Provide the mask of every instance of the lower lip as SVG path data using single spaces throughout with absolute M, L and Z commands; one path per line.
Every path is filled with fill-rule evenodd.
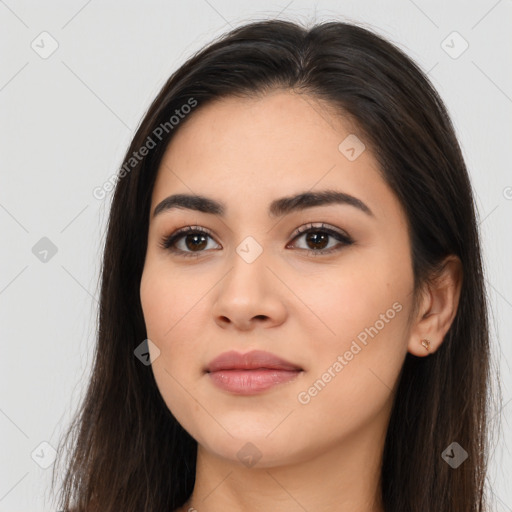
M 224 390 L 241 395 L 250 395 L 258 393 L 273 387 L 273 386 L 290 381 L 296 378 L 301 372 L 300 370 L 292 371 L 288 370 L 256 369 L 254 370 L 225 370 L 210 372 L 209 375 L 215 385 Z

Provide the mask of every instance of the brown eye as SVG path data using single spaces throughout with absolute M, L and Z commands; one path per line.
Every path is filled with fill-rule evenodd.
M 208 238 L 212 238 L 209 232 L 202 228 L 189 226 L 163 238 L 160 243 L 160 247 L 169 251 L 179 253 L 184 256 L 192 256 L 199 255 L 208 245 Z M 182 247 L 177 247 L 182 240 L 183 242 Z
M 329 241 L 330 235 L 323 232 L 308 232 L 305 239 L 307 244 L 312 244 L 313 248 L 320 250 L 324 250 Z
M 186 248 L 192 251 L 201 250 L 207 246 L 207 242 L 205 242 L 207 236 L 201 233 L 196 234 L 188 234 L 184 235 L 183 240 L 184 238 Z
M 348 236 L 331 228 L 325 227 L 323 224 L 317 227 L 310 225 L 306 229 L 300 228 L 297 230 L 299 234 L 294 238 L 294 241 L 304 237 L 306 246 L 300 249 L 307 250 L 309 254 L 314 256 L 318 255 L 327 254 L 339 250 L 344 246 L 351 245 L 354 241 Z M 330 239 L 334 238 L 338 243 L 333 245 L 335 246 L 328 247 Z

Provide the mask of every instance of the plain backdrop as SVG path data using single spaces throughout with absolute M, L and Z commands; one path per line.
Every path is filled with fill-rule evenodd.
M 0 0 L 0 219 L 1 233 L 0 308 L 1 347 L 0 358 L 0 512 L 29 512 L 57 510 L 48 498 L 53 449 L 82 397 L 91 368 L 95 331 L 101 254 L 111 194 L 99 201 L 92 193 L 115 173 L 143 114 L 167 78 L 186 58 L 223 32 L 248 21 L 277 17 L 311 24 L 328 19 L 363 23 L 399 46 L 426 71 L 448 107 L 461 144 L 477 198 L 491 313 L 493 355 L 502 375 L 502 402 L 494 414 L 501 417 L 501 432 L 495 441 L 490 478 L 498 512 L 512 511 L 512 490 L 509 483 L 512 472 L 511 433 L 512 289 L 511 256 L 512 178 L 509 152 L 512 144 L 512 1 L 434 1 L 258 1 L 211 0 L 124 2 L 85 0 L 35 2 Z

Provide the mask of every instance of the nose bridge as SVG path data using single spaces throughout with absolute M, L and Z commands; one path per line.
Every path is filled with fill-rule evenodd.
M 244 261 L 247 265 L 251 265 L 259 260 L 261 265 L 261 260 L 266 258 L 261 258 L 264 251 L 262 236 L 259 236 L 260 242 L 252 235 L 248 235 L 236 246 L 235 251 L 239 258 Z
M 282 321 L 285 315 L 284 305 L 277 295 L 277 287 L 270 282 L 275 278 L 268 268 L 270 250 L 264 248 L 255 236 L 247 235 L 235 247 L 228 259 L 229 270 L 219 287 L 213 311 L 217 321 L 221 318 L 224 326 L 227 318 L 241 329 L 249 329 L 253 317 L 270 319 L 272 323 Z
M 229 259 L 229 263 L 231 269 L 227 277 L 230 283 L 239 284 L 242 286 L 242 291 L 246 284 L 251 286 L 251 290 L 244 290 L 252 293 L 257 293 L 260 288 L 266 281 L 267 276 L 265 274 L 269 271 L 265 268 L 268 263 L 268 248 L 264 249 L 263 245 L 253 235 L 247 235 L 234 248 L 234 250 Z

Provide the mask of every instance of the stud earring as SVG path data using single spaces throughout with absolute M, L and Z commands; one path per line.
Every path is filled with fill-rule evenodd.
M 423 339 L 422 338 L 421 343 L 425 348 L 427 351 L 428 353 L 429 351 L 431 342 L 427 339 Z

